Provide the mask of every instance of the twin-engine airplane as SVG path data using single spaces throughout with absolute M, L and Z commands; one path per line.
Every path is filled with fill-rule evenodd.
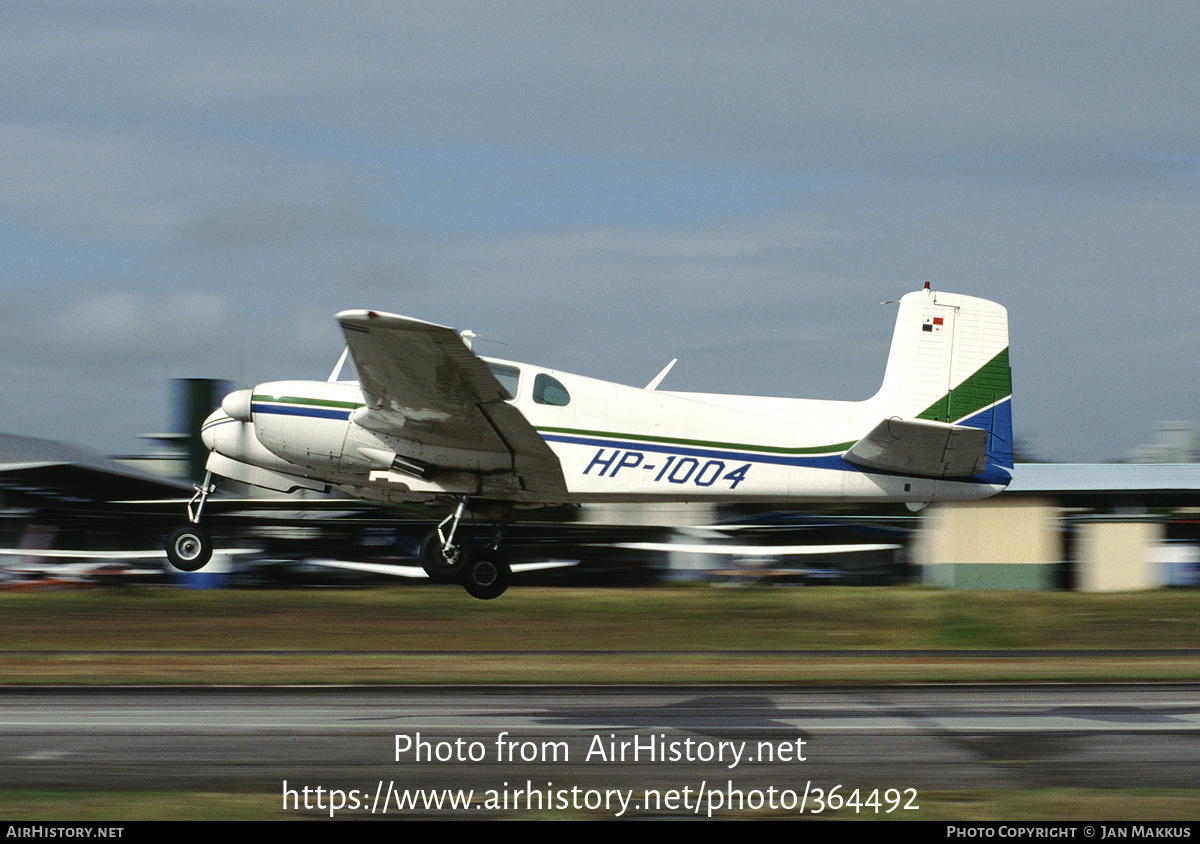
M 1013 462 L 1007 312 L 995 302 L 928 289 L 902 298 L 882 386 L 873 398 L 855 402 L 658 391 L 668 368 L 642 389 L 524 364 L 479 357 L 469 347 L 471 334 L 410 318 L 372 311 L 345 311 L 337 315 L 361 382 L 338 381 L 346 352 L 327 381 L 278 381 L 230 393 L 203 426 L 202 437 L 211 450 L 206 477 L 189 506 L 189 523 L 169 537 L 166 550 L 172 564 L 185 571 L 199 570 L 212 554 L 212 540 L 198 523 L 216 475 L 278 491 L 339 489 L 356 497 L 384 502 L 443 499 L 454 509 L 422 543 L 422 567 L 435 581 L 460 582 L 475 598 L 494 598 L 506 590 L 511 570 L 498 553 L 502 530 L 484 551 L 461 527 L 465 511 L 499 504 L 506 517 L 517 506 L 653 500 L 725 502 L 905 502 L 915 510 L 930 502 L 974 500 L 998 493 L 1011 481 Z

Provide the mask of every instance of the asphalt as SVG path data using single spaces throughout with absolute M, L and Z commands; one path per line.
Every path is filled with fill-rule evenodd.
M 264 801 L 300 812 L 326 814 L 339 799 L 343 816 L 379 813 L 381 796 L 393 814 L 429 814 L 429 809 L 397 808 L 401 795 L 473 790 L 472 809 L 434 809 L 434 814 L 476 814 L 489 798 L 507 813 L 556 811 L 575 801 L 591 814 L 637 815 L 726 812 L 730 803 L 750 801 L 743 811 L 767 811 L 765 802 L 876 796 L 872 812 L 902 812 L 926 790 L 1078 788 L 1200 787 L 1200 685 L 1054 685 L 1050 686 L 904 686 L 841 688 L 378 688 L 40 688 L 0 690 L 0 789 L 213 791 L 263 795 Z

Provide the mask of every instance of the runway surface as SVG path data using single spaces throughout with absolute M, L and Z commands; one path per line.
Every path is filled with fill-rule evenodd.
M 695 798 L 709 791 L 706 814 L 714 800 L 795 800 L 852 794 L 890 800 L 918 802 L 924 790 L 1146 787 L 1198 787 L 1200 777 L 1200 687 L 1189 685 L 997 687 L 939 686 L 824 689 L 735 688 L 289 689 L 10 689 L 0 692 L 0 788 L 65 790 L 176 790 L 263 793 L 289 809 L 325 814 L 339 799 L 341 815 L 378 811 L 381 796 L 392 814 L 427 810 L 400 803 L 470 790 L 474 810 L 488 801 L 520 811 L 557 810 L 562 800 L 602 814 L 667 812 L 659 801 L 674 800 L 672 811 L 690 811 Z

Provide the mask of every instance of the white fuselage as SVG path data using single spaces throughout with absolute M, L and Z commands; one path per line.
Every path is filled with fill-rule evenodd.
M 568 493 L 564 503 L 630 500 L 812 502 L 852 499 L 918 502 L 977 499 L 996 493 L 1007 483 L 1007 473 L 998 470 L 965 480 L 946 480 L 864 471 L 841 458 L 843 453 L 888 414 L 877 397 L 860 402 L 830 401 L 664 392 L 631 387 L 513 362 L 488 360 L 487 365 L 505 370 L 512 403 L 558 456 Z M 221 475 L 278 490 L 330 485 L 362 498 L 392 502 L 448 495 L 524 499 L 488 488 L 489 475 L 504 471 L 494 455 L 473 460 L 470 448 L 438 449 L 414 440 L 369 431 L 354 421 L 365 400 L 356 382 L 287 381 L 258 385 L 241 409 L 216 411 L 203 426 L 204 441 L 213 452 L 209 468 Z M 396 469 L 397 457 L 438 468 L 424 477 Z

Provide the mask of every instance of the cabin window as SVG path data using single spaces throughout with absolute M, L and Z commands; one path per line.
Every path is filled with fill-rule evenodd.
M 520 371 L 517 367 L 496 363 L 487 363 L 488 368 L 500 384 L 505 393 L 507 399 L 511 400 L 515 398 L 517 393 Z
M 558 406 L 565 406 L 569 404 L 570 397 L 565 387 L 558 380 L 547 374 L 541 373 L 535 377 L 533 392 L 533 400 L 537 403 Z

